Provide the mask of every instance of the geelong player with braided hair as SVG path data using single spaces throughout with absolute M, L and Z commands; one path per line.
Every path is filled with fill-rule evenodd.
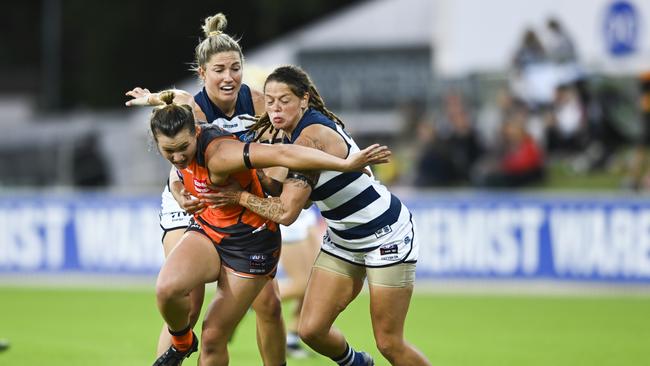
M 200 195 L 204 201 L 216 206 L 238 204 L 264 217 L 285 225 L 292 223 L 304 205 L 311 200 L 315 202 L 327 224 L 327 231 L 309 279 L 299 323 L 299 334 L 304 342 L 319 353 L 329 357 L 339 365 L 354 366 L 374 365 L 372 359 L 364 352 L 357 352 L 349 345 L 341 332 L 333 326 L 335 319 L 359 293 L 367 276 L 370 293 L 370 312 L 375 340 L 380 353 L 393 365 L 431 365 L 425 356 L 404 339 L 403 329 L 413 289 L 418 251 L 418 243 L 411 214 L 405 205 L 384 186 L 370 176 L 359 172 L 347 173 L 332 171 L 319 172 L 294 170 L 290 172 L 284 183 L 280 197 L 262 198 L 231 187 L 223 192 Z M 325 107 L 323 100 L 307 74 L 295 65 L 276 68 L 267 78 L 264 87 L 266 113 L 253 128 L 263 131 L 284 132 L 284 144 L 308 146 L 342 158 L 348 157 L 360 149 L 345 131 L 342 121 Z

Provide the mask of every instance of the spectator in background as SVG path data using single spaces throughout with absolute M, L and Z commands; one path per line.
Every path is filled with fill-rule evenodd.
M 448 186 L 455 180 L 455 173 L 450 154 L 447 144 L 443 141 L 438 140 L 438 137 L 434 123 L 428 120 L 422 120 L 416 127 L 417 133 L 415 142 L 419 147 L 419 153 L 416 159 L 414 186 L 419 187 Z
M 507 116 L 502 128 L 503 148 L 496 156 L 490 157 L 477 167 L 473 176 L 475 185 L 483 187 L 519 187 L 542 182 L 544 175 L 544 157 L 542 149 L 526 129 L 526 123 L 528 119 L 528 111 L 526 107 L 520 104 Z
M 469 178 L 469 171 L 480 155 L 481 151 L 477 133 L 474 128 L 471 117 L 462 94 L 457 92 L 447 94 L 445 102 L 447 118 L 451 129 L 446 141 L 451 152 L 452 164 L 454 167 L 456 178 L 466 182 Z
M 554 63 L 556 70 L 559 83 L 570 84 L 582 79 L 582 72 L 579 66 L 576 49 L 573 41 L 568 33 L 556 18 L 548 18 L 546 25 L 546 30 L 544 38 L 544 44 L 549 60 Z
M 564 64 L 577 63 L 577 55 L 573 40 L 572 39 L 557 19 L 552 17 L 547 20 L 546 27 L 547 31 L 544 38 L 546 51 L 549 59 L 558 64 Z
M 549 60 L 547 53 L 539 37 L 535 31 L 529 28 L 525 30 L 520 44 L 514 55 L 512 63 L 513 70 L 511 82 L 511 89 L 517 98 L 523 100 L 534 110 L 545 108 L 552 104 L 556 85 L 556 80 L 555 71 L 552 64 Z
M 73 161 L 72 159 L 74 185 L 78 187 L 90 188 L 97 187 L 106 187 L 110 182 L 106 160 L 100 149 L 100 142 L 96 133 L 90 133 L 82 138 L 80 141 L 75 144 L 73 151 Z
M 513 67 L 516 72 L 524 72 L 527 68 L 537 64 L 542 63 L 547 61 L 547 55 L 542 43 L 537 34 L 533 29 L 528 28 L 525 31 L 520 44 L 513 58 Z
M 580 102 L 577 90 L 573 85 L 567 84 L 559 85 L 556 91 L 556 98 L 552 110 L 546 114 L 546 132 L 547 152 L 554 153 L 578 152 L 586 147 L 588 136 L 588 128 L 583 108 Z
M 481 152 L 480 144 L 461 94 L 457 92 L 451 92 L 445 96 L 445 129 L 437 130 L 435 125 L 427 121 L 422 121 L 418 124 L 416 140 L 420 146 L 420 152 L 417 159 L 415 185 L 419 187 L 434 186 L 446 186 L 469 181 L 469 173 L 473 165 L 477 160 Z
M 489 93 L 488 98 L 483 104 L 478 112 L 477 121 L 475 128 L 481 149 L 485 151 L 495 151 L 499 148 L 501 141 L 500 137 L 501 133 L 501 127 L 506 115 L 510 112 L 515 103 L 515 99 L 507 86 L 502 86 L 494 93 Z

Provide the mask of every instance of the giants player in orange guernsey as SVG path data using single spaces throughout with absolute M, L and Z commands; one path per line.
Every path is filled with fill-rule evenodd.
M 198 342 L 189 325 L 190 293 L 198 284 L 218 281 L 219 290 L 206 314 L 202 330 L 201 365 L 227 365 L 229 361 L 227 346 L 228 339 L 258 293 L 275 273 L 280 250 L 280 234 L 276 224 L 239 206 L 208 207 L 194 214 L 193 221 L 176 248 L 172 251 L 161 269 L 156 286 L 158 307 L 172 335 L 172 346 L 153 365 L 178 365 L 198 348 Z M 386 147 L 375 145 L 342 159 L 317 150 L 296 145 L 274 145 L 242 143 L 233 136 L 219 128 L 207 125 L 196 126 L 192 111 L 194 99 L 177 100 L 181 105 L 172 103 L 176 93 L 170 91 L 159 94 L 165 105 L 154 110 L 150 122 L 151 130 L 159 150 L 180 172 L 185 188 L 194 195 L 219 191 L 218 187 L 236 182 L 253 195 L 264 197 L 255 169 L 281 165 L 294 170 L 324 170 L 359 171 L 369 164 L 386 162 L 391 153 Z

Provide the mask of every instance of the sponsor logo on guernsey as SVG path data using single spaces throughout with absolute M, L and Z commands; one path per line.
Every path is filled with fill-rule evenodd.
M 376 237 L 379 238 L 388 234 L 392 232 L 392 229 L 390 225 L 387 225 L 382 228 L 376 231 L 375 234 Z
M 182 212 L 175 212 L 171 214 L 171 221 L 174 222 L 182 222 L 186 220 L 187 216 L 190 216 L 190 214 L 189 214 L 184 211 Z
M 383 245 L 379 248 L 380 252 L 380 254 L 383 260 L 395 260 L 399 258 L 398 254 L 399 252 L 399 247 L 400 241 L 392 241 L 394 242 L 390 242 Z
M 384 245 L 380 247 L 380 253 L 383 257 L 384 255 L 397 254 L 398 252 L 398 246 L 396 243 L 392 242 Z
M 171 215 L 172 219 L 183 218 L 189 216 L 190 214 L 185 211 L 178 211 L 176 212 L 172 212 Z
M 411 241 L 411 238 L 408 236 L 407 235 L 404 239 L 404 243 L 408 245 Z

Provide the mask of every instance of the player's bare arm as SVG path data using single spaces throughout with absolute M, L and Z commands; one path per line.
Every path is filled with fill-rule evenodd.
M 359 152 L 352 154 L 345 159 L 339 158 L 316 149 L 295 145 L 271 145 L 255 143 L 248 145 L 248 165 L 244 158 L 244 150 L 247 145 L 236 140 L 223 138 L 212 142 L 208 147 L 205 156 L 209 156 L 208 164 L 211 182 L 216 185 L 225 184 L 230 173 L 243 170 L 251 167 L 262 168 L 277 166 L 284 166 L 298 171 L 311 170 L 361 171 L 368 165 L 388 162 L 391 154 L 387 147 L 374 144 Z
M 236 204 L 245 207 L 263 217 L 284 225 L 289 225 L 295 221 L 308 201 L 312 186 L 303 179 L 289 178 L 284 182 L 281 197 L 273 197 L 263 198 L 242 190 L 240 186 L 234 184 L 224 187 L 219 187 L 219 192 L 215 193 L 207 193 L 199 195 L 200 200 L 211 207 L 218 207 Z

